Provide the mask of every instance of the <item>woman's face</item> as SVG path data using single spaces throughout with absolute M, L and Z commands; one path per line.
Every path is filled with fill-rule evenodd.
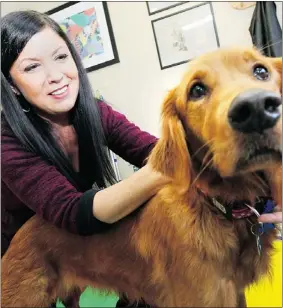
M 74 107 L 78 95 L 79 85 L 79 79 L 77 67 L 64 40 L 50 28 L 46 28 L 33 36 L 26 45 L 15 62 L 13 64 L 10 71 L 14 86 L 13 89 L 16 94 L 21 93 L 29 103 L 37 109 L 38 114 L 48 118 L 52 118 L 66 114 Z

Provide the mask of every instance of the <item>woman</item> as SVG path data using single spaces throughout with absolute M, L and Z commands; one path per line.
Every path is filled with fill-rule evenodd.
M 86 73 L 74 48 L 58 24 L 45 15 L 34 11 L 21 11 L 8 14 L 1 20 L 2 102 L 2 208 L 2 255 L 6 251 L 12 238 L 20 227 L 34 214 L 38 215 L 59 227 L 84 236 L 107 230 L 113 224 L 133 211 L 154 195 L 161 187 L 167 183 L 168 179 L 156 172 L 148 165 L 143 166 L 146 159 L 156 142 L 156 138 L 142 131 L 123 116 L 101 101 L 97 102 L 93 97 L 90 85 Z M 113 170 L 108 155 L 107 148 L 141 169 L 127 179 L 116 184 Z M 120 301 L 118 305 L 127 304 Z M 109 183 L 114 185 L 106 188 Z

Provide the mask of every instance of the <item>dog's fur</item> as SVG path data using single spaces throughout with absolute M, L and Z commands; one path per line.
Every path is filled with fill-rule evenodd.
M 126 294 L 132 300 L 142 298 L 149 304 L 160 307 L 241 307 L 245 306 L 244 289 L 264 275 L 269 273 L 270 258 L 275 231 L 262 235 L 262 255 L 258 256 L 255 238 L 250 231 L 250 224 L 244 219 L 229 221 L 210 203 L 199 189 L 210 197 L 219 196 L 225 201 L 249 199 L 253 203 L 256 196 L 271 195 L 281 205 L 281 162 L 275 159 L 248 167 L 240 172 L 236 168 L 237 161 L 251 143 L 257 143 L 261 136 L 236 133 L 228 124 L 227 113 L 233 99 L 242 92 L 249 89 L 264 89 L 281 94 L 281 82 L 282 60 L 267 58 L 255 50 L 234 48 L 212 52 L 190 62 L 188 70 L 178 87 L 170 92 L 163 105 L 162 118 L 162 135 L 149 158 L 149 163 L 157 170 L 171 177 L 173 181 L 158 192 L 142 209 L 113 225 L 110 231 L 88 237 L 80 237 L 61 230 L 37 217 L 33 217 L 18 231 L 2 261 L 2 307 L 41 307 L 52 303 L 57 297 L 64 298 L 76 288 L 83 289 L 87 286 Z M 191 101 L 187 94 L 196 80 L 204 83 L 211 90 L 206 97 L 198 101 Z M 275 127 L 264 132 L 264 138 L 281 148 L 281 120 Z M 256 62 L 267 67 L 271 75 L 268 81 L 259 81 L 253 76 L 252 69 Z M 258 176 L 258 170 L 263 170 L 264 177 Z

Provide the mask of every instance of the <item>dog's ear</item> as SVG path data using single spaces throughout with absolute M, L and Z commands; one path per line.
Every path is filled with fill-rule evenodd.
M 279 207 L 282 208 L 282 166 L 281 164 L 267 171 L 265 171 L 265 175 L 269 184 L 271 191 L 272 196 L 274 199 L 274 200 Z
M 276 57 L 278 58 L 271 58 L 272 63 L 273 65 L 280 75 L 281 77 L 282 75 L 282 58 L 280 57 Z
M 191 167 L 191 162 L 189 152 L 187 146 L 185 131 L 177 112 L 176 103 L 177 97 L 175 88 L 168 95 L 163 104 L 162 115 L 162 133 L 161 137 L 150 156 L 149 161 L 154 169 L 172 178 L 183 186 L 189 186 L 191 177 L 190 173 Z
M 280 91 L 282 94 L 282 58 L 280 57 L 276 57 L 278 58 L 270 58 L 272 62 L 273 67 L 274 67 L 279 74 L 280 78 L 279 81 Z

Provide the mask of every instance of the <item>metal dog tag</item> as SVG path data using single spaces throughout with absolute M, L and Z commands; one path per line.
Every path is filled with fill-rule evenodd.
M 260 223 L 253 224 L 251 227 L 251 232 L 254 236 L 255 234 L 256 239 L 256 243 L 259 256 L 261 255 L 262 246 L 261 245 L 261 239 L 260 237 L 263 233 L 263 223 L 259 222 Z

